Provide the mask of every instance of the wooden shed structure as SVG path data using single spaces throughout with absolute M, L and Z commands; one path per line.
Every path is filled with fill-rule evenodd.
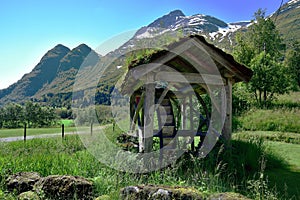
M 211 111 L 216 112 L 221 121 L 213 131 L 220 132 L 220 134 L 225 140 L 230 140 L 232 129 L 232 84 L 242 81 L 248 82 L 252 75 L 252 71 L 243 65 L 235 61 L 233 57 L 206 41 L 204 37 L 197 35 L 194 35 L 180 39 L 178 42 L 173 43 L 163 50 L 159 50 L 149 55 L 144 58 L 131 63 L 121 87 L 121 93 L 126 94 L 130 96 L 130 107 L 131 131 L 139 137 L 139 152 L 151 152 L 153 149 L 153 137 L 159 137 L 160 148 L 172 149 L 173 148 L 188 148 L 195 149 L 195 143 L 194 139 L 198 138 L 198 147 L 202 145 L 208 132 L 215 122 L 213 122 L 214 115 Z M 207 99 L 203 99 L 203 94 L 207 94 L 209 98 L 217 97 L 208 106 Z M 179 141 L 181 137 L 185 141 Z

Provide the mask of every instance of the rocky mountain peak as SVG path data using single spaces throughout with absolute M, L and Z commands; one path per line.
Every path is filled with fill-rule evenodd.
M 61 44 L 59 44 L 57 45 L 46 53 L 43 57 L 42 56 L 41 62 L 44 60 L 46 60 L 50 58 L 59 57 L 66 55 L 66 54 L 71 51 L 70 50 L 69 48 Z
M 58 70 L 59 72 L 68 70 L 72 68 L 79 69 L 85 58 L 92 52 L 92 54 L 96 57 L 95 59 L 96 61 L 98 57 L 97 56 L 91 48 L 85 44 L 80 44 L 80 45 L 71 50 L 60 62 L 60 65 Z
M 181 17 L 185 17 L 184 13 L 180 10 L 175 10 L 171 12 L 170 13 L 159 18 L 152 23 L 148 25 L 148 27 L 152 27 L 167 28 L 176 23 Z

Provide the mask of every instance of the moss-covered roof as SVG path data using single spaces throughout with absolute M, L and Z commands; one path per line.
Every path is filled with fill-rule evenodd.
M 220 75 L 224 78 L 230 78 L 234 80 L 234 82 L 238 82 L 242 81 L 247 82 L 251 79 L 253 73 L 252 70 L 241 64 L 236 61 L 235 60 L 232 55 L 228 54 L 215 46 L 207 42 L 203 36 L 197 35 L 191 35 L 169 45 L 165 49 L 159 50 L 148 51 L 148 53 L 138 59 L 132 61 L 128 67 L 129 70 L 124 81 L 124 87 L 128 87 L 129 82 L 133 82 L 131 71 L 138 70 L 144 74 L 152 71 L 157 68 L 157 66 L 145 64 L 160 64 L 160 66 L 165 66 L 174 69 L 175 72 L 194 74 L 205 74 Z

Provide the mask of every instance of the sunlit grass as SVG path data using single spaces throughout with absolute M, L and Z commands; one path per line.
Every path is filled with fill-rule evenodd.
M 233 138 L 239 139 L 238 138 L 246 139 L 257 138 L 261 138 L 265 140 L 272 141 L 285 142 L 287 143 L 300 144 L 300 134 L 298 133 L 281 132 L 275 131 L 241 131 L 243 132 L 233 133 Z
M 53 134 L 59 134 L 62 132 L 62 128 L 60 127 L 56 127 L 54 128 L 27 128 L 26 130 L 26 134 L 27 136 L 34 135 Z M 13 137 L 23 136 L 24 134 L 24 129 L 22 128 L 18 129 L 0 129 L 0 138 Z M 76 132 L 76 127 L 65 127 L 65 133 L 70 132 Z
M 75 120 L 69 119 L 63 119 L 59 121 L 61 122 L 59 123 L 64 124 L 65 127 L 75 126 L 74 121 Z
M 297 199 L 300 195 L 300 188 L 298 183 L 300 183 L 300 145 L 298 144 L 292 144 L 281 142 L 267 142 L 268 145 L 271 151 L 280 156 L 288 163 L 288 166 L 289 170 L 281 169 L 280 168 L 274 169 L 268 171 L 267 174 L 269 177 L 272 185 L 276 185 L 278 189 L 282 191 L 283 194 L 285 192 L 290 194 L 294 194 L 294 198 Z
M 293 108 L 289 109 L 276 109 L 270 110 L 258 109 L 254 109 L 247 112 L 238 118 L 239 128 L 243 130 L 260 131 L 272 131 L 289 132 L 300 133 L 300 108 Z
M 121 187 L 139 184 L 173 185 L 188 186 L 194 187 L 203 193 L 208 194 L 215 192 L 236 191 L 240 192 L 246 195 L 248 194 L 246 187 L 247 180 L 252 180 L 259 167 L 262 154 L 268 154 L 260 141 L 255 139 L 247 142 L 235 140 L 233 142 L 233 151 L 230 153 L 225 151 L 220 143 L 205 159 L 201 159 L 192 154 L 187 154 L 181 158 L 171 166 L 156 172 L 145 174 L 133 174 L 117 171 L 106 166 L 99 161 L 87 151 L 78 136 L 67 136 L 65 140 L 58 138 L 37 139 L 29 140 L 26 143 L 22 142 L 0 143 L 0 188 L 4 191 L 3 184 L 4 179 L 10 174 L 22 171 L 35 171 L 44 176 L 55 174 L 64 174 L 84 176 L 92 180 L 95 186 L 95 196 L 104 195 L 108 195 L 112 198 L 117 196 Z M 112 126 L 108 126 L 105 133 L 113 135 L 109 139 L 114 141 L 116 136 L 123 131 L 117 128 L 113 131 Z M 280 160 L 275 159 L 273 156 L 267 156 L 270 161 L 275 165 L 277 170 L 282 165 Z

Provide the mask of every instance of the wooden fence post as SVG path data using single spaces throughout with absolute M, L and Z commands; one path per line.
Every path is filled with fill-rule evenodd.
M 24 124 L 24 142 L 26 142 L 27 128 L 27 124 L 25 122 Z
M 93 122 L 91 122 L 90 127 L 90 134 L 93 135 Z
M 62 139 L 64 139 L 64 124 L 62 124 Z

